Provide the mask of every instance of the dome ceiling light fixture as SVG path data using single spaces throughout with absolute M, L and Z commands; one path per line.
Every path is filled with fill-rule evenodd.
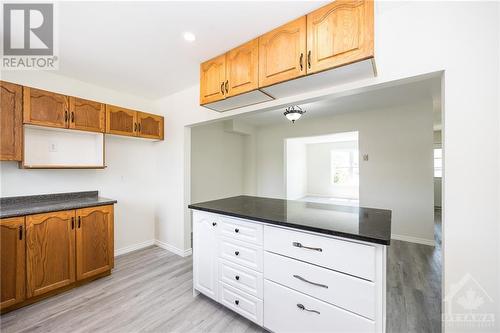
M 298 105 L 293 106 L 287 107 L 284 113 L 284 116 L 293 123 L 301 117 L 306 111 L 301 109 Z

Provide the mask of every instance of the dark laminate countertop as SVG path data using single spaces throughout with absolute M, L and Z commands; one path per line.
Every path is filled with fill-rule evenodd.
M 328 204 L 248 196 L 238 196 L 228 198 L 189 205 L 189 208 L 204 211 L 263 222 L 276 225 L 359 240 L 386 245 L 390 245 L 391 229 L 391 211 L 387 210 L 359 207 L 344 206 Z
M 47 212 L 58 211 L 105 205 L 114 204 L 118 202 L 116 200 L 104 198 L 98 196 L 98 191 L 90 191 L 86 192 L 80 192 L 64 193 L 28 196 L 8 197 L 0 198 L 0 218 L 4 218 L 28 215 Z

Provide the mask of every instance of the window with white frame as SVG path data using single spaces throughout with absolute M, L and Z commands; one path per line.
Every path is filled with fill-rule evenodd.
M 441 178 L 442 176 L 442 168 L 443 164 L 442 155 L 442 148 L 435 148 L 434 151 L 434 177 L 437 178 Z
M 331 182 L 333 185 L 344 186 L 359 186 L 359 155 L 357 149 L 337 149 L 331 151 Z

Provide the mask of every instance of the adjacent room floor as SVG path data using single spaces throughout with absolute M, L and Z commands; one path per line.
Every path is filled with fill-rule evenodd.
M 117 257 L 113 274 L 84 286 L 1 316 L 1 332 L 140 332 L 247 332 L 262 331 L 261 328 L 204 296 L 193 298 L 192 291 L 192 257 L 182 258 L 158 247 L 152 247 Z M 389 249 L 387 295 L 387 332 L 441 332 L 441 220 L 439 210 L 436 214 L 436 248 L 399 241 L 392 241 Z

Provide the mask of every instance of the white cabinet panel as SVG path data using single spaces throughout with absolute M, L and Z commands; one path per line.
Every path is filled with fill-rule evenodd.
M 258 298 L 262 299 L 263 295 L 263 274 L 255 271 L 225 260 L 221 259 L 219 265 L 219 279 L 220 281 L 239 289 L 249 294 Z
M 220 258 L 225 259 L 252 269 L 262 273 L 263 263 L 263 251 L 261 246 L 254 245 L 247 243 L 224 237 L 221 237 L 219 244 L 219 254 Z
M 220 232 L 222 236 L 237 240 L 243 241 L 258 245 L 262 245 L 263 241 L 263 225 L 258 223 L 254 223 L 229 217 L 221 217 L 221 225 Z
M 293 290 L 269 281 L 265 279 L 264 284 L 264 327 L 274 332 L 306 332 L 310 333 L 315 332 L 375 332 L 375 322 L 329 304 Z
M 227 307 L 238 313 L 261 326 L 263 325 L 263 301 L 252 296 L 246 294 L 230 286 L 220 282 L 220 302 Z

